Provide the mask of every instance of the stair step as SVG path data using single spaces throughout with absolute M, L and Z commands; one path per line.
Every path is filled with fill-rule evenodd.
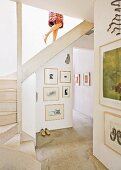
M 22 142 L 19 149 L 20 151 L 25 153 L 31 156 L 36 159 L 36 155 L 34 142 L 32 141 L 25 141 L 27 142 Z
M 15 112 L 16 110 L 16 105 L 17 105 L 16 101 L 11 101 L 13 100 L 9 101 L 0 101 L 0 112 Z
M 17 119 L 17 115 L 15 111 L 14 113 L 8 112 L 4 112 L 6 113 L 2 112 L 2 114 L 0 111 L 0 126 L 8 125 L 14 123 L 16 123 Z
M 17 99 L 16 90 L 17 89 L 0 89 L 0 101 L 4 101 L 8 100 L 6 101 L 12 100 L 16 100 Z
M 12 124 L 3 126 L 0 126 L 0 144 L 4 144 L 6 142 L 10 139 L 17 134 L 18 130 L 18 126 L 17 128 L 18 124 L 16 123 Z
M 4 147 L 6 146 L 1 146 L 0 149 L 0 169 L 3 170 L 11 170 L 9 169 L 14 170 L 12 169 L 17 170 L 41 170 L 41 163 L 32 157 L 26 154 L 19 151 L 14 150 L 10 148 Z
M 0 89 L 8 89 L 12 88 L 16 89 L 17 85 L 17 81 L 15 80 L 9 80 L 5 79 L 7 80 L 0 80 Z
M 20 134 L 16 134 L 15 136 L 10 139 L 5 143 L 4 144 L 5 146 L 16 149 L 20 147 Z
M 32 141 L 36 140 L 31 136 L 25 132 L 23 131 L 22 130 L 20 138 L 21 142 Z

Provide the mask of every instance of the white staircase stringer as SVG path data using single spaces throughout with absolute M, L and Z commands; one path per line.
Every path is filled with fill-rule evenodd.
M 61 37 L 53 43 L 48 46 L 40 52 L 27 62 L 23 65 L 22 70 L 22 81 L 23 81 L 33 73 L 41 66 L 43 65 L 50 60 L 59 53 L 74 42 L 75 41 L 85 34 L 94 27 L 92 23 L 85 21 L 83 21 L 83 22 L 74 28 L 63 36 Z

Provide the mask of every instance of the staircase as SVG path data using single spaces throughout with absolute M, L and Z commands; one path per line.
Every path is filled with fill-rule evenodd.
M 32 169 L 41 170 L 41 165 L 36 159 L 36 155 L 34 142 L 31 136 L 23 132 L 19 133 L 19 128 L 18 130 L 19 124 L 19 120 L 18 122 L 19 117 L 17 113 L 17 80 L 7 79 L 0 79 L 0 156 L 1 154 L 0 158 L 0 170 L 8 170 L 8 167 L 12 170 L 12 168 L 20 170 L 20 169 L 24 169 L 28 170 Z M 21 166 L 20 164 L 20 160 L 22 161 Z M 12 158 L 11 156 L 12 153 Z M 7 159 L 7 164 L 6 162 Z M 26 163 L 28 162 L 29 164 Z
M 17 81 L 15 80 L 0 80 L 0 144 L 2 144 L 9 140 L 10 139 L 17 134 L 18 131 L 17 126 L 17 107 L 16 109 L 17 102 L 16 89 L 17 85 Z
M 18 2 L 17 10 L 18 14 L 17 13 L 18 19 L 17 23 L 18 27 L 18 46 L 17 44 L 18 52 L 18 65 L 17 78 L 13 77 L 15 76 L 10 76 L 2 78 L 0 76 L 0 156 L 0 170 L 6 170 L 11 169 L 22 170 L 26 169 L 27 170 L 41 170 L 41 164 L 36 159 L 36 155 L 34 142 L 31 136 L 30 136 L 21 130 L 21 103 L 20 105 L 17 103 L 21 102 L 21 94 L 22 82 L 25 80 L 34 72 L 40 67 L 44 65 L 46 63 L 53 58 L 64 49 L 70 45 L 82 36 L 87 32 L 93 28 L 93 24 L 86 21 L 80 24 L 70 31 L 53 43 L 41 51 L 35 56 L 30 60 L 23 65 L 22 64 L 22 23 L 21 4 L 22 3 Z M 20 101 L 16 100 L 20 99 Z

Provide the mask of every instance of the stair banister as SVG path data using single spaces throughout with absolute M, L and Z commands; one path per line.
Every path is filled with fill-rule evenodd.
M 23 65 L 22 70 L 22 81 L 24 81 L 26 79 L 40 67 L 44 65 L 46 63 L 63 50 L 70 45 L 75 41 L 85 34 L 94 27 L 92 23 L 85 21 L 83 21 L 83 22 L 75 27 L 64 35 L 58 39 L 53 43 L 48 46 L 37 54 Z

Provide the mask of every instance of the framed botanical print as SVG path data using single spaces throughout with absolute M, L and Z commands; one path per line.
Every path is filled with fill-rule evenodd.
M 75 85 L 80 86 L 80 74 L 75 74 Z
M 90 78 L 90 72 L 86 72 L 88 73 L 83 73 L 83 85 L 88 86 L 90 86 L 90 80 L 91 76 Z
M 115 113 L 105 112 L 104 115 L 104 144 L 114 151 L 121 155 L 121 115 L 113 114 Z
M 63 99 L 65 97 L 70 97 L 70 86 L 63 86 L 62 89 L 62 95 Z
M 121 39 L 116 41 L 115 41 L 108 44 L 104 45 L 100 47 L 100 55 L 101 59 L 100 68 L 100 104 L 102 104 L 111 107 L 119 109 L 121 109 Z
M 61 71 L 60 74 L 60 82 L 63 83 L 71 83 L 71 71 Z
M 64 104 L 55 104 L 51 105 L 46 105 L 45 108 L 45 120 L 48 121 L 57 120 L 64 119 Z
M 45 68 L 44 73 L 44 78 L 45 84 L 52 85 L 58 84 L 58 69 L 54 68 Z
M 44 87 L 43 90 L 43 100 L 46 101 L 55 101 L 59 100 L 59 88 L 57 87 Z

